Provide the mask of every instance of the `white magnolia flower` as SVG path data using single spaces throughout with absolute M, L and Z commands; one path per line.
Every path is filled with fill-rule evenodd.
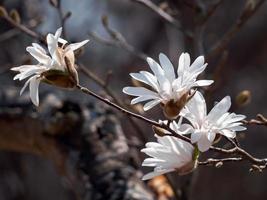
M 26 49 L 39 63 L 35 65 L 25 65 L 17 67 L 12 68 L 11 70 L 20 72 L 14 78 L 14 80 L 19 80 L 21 81 L 27 78 L 29 78 L 24 85 L 20 92 L 20 96 L 24 92 L 25 88 L 29 85 L 30 93 L 30 97 L 33 103 L 37 106 L 39 105 L 39 100 L 38 89 L 40 81 L 44 81 L 50 83 L 53 81 L 48 79 L 49 73 L 54 72 L 58 74 L 65 75 L 69 75 L 70 71 L 75 71 L 72 69 L 68 69 L 68 66 L 66 66 L 66 57 L 68 60 L 68 64 L 74 68 L 75 59 L 74 56 L 74 51 L 86 44 L 90 40 L 85 40 L 81 42 L 67 45 L 67 41 L 61 38 L 60 37 L 63 28 L 59 28 L 54 35 L 49 33 L 46 38 L 47 42 L 47 46 L 49 55 L 46 50 L 37 43 L 33 43 L 32 46 L 27 47 Z M 61 43 L 60 47 L 58 43 Z
M 191 143 L 197 143 L 199 150 L 203 152 L 209 149 L 215 139 L 216 134 L 220 134 L 230 138 L 236 138 L 236 131 L 242 131 L 247 129 L 242 126 L 242 121 L 246 116 L 242 115 L 238 115 L 234 113 L 229 113 L 228 111 L 231 105 L 231 100 L 229 96 L 224 97 L 220 102 L 216 104 L 208 114 L 207 113 L 206 103 L 204 98 L 200 92 L 196 92 L 192 99 L 188 102 L 186 106 L 181 112 L 184 117 L 189 120 L 193 127 L 189 131 L 191 134 Z M 187 124 L 188 128 L 191 126 Z
M 144 175 L 142 179 L 145 180 L 153 178 L 153 177 L 174 171 L 177 171 L 180 175 L 188 173 L 193 170 L 195 165 L 194 156 L 194 146 L 189 143 L 175 137 L 170 136 L 166 136 L 162 137 L 157 136 L 157 142 L 150 142 L 146 143 L 146 147 L 140 151 L 152 157 L 151 158 L 147 158 L 143 161 L 142 166 L 154 167 L 154 171 Z
M 166 104 L 171 101 L 176 102 L 184 95 L 188 93 L 192 88 L 196 87 L 207 86 L 213 83 L 213 80 L 197 80 L 197 76 L 204 71 L 207 65 L 204 62 L 204 56 L 199 56 L 190 66 L 190 57 L 188 53 L 182 53 L 179 59 L 179 63 L 177 71 L 177 77 L 173 66 L 167 56 L 161 53 L 159 56 L 160 65 L 155 61 L 151 58 L 147 57 L 147 61 L 153 73 L 145 71 L 141 71 L 138 73 L 130 73 L 131 77 L 149 86 L 151 89 L 143 87 L 127 87 L 123 88 L 123 92 L 129 95 L 136 96 L 131 102 L 131 104 L 134 104 L 145 101 L 149 101 L 143 106 L 145 111 L 150 109 L 159 103 Z

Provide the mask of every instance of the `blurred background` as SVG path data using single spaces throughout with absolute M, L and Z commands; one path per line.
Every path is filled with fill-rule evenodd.
M 148 55 L 158 61 L 159 52 L 165 53 L 177 68 L 179 55 L 183 52 L 189 52 L 193 61 L 198 55 L 204 55 L 209 64 L 206 71 L 202 76 L 208 79 L 214 79 L 216 83 L 210 88 L 204 90 L 210 108 L 224 96 L 231 95 L 233 103 L 232 111 L 247 115 L 248 119 L 255 118 L 258 113 L 267 115 L 266 97 L 267 59 L 267 3 L 263 0 L 81 0 L 0 0 L 0 4 L 14 19 L 13 25 L 4 16 L 0 20 L 0 186 L 0 200 L 18 200 L 117 199 L 150 199 L 217 200 L 252 199 L 259 200 L 267 198 L 267 176 L 265 170 L 261 173 L 249 172 L 249 163 L 224 164 L 221 168 L 209 167 L 200 167 L 190 175 L 180 177 L 174 173 L 145 183 L 140 180 L 142 173 L 150 169 L 143 169 L 140 164 L 145 155 L 138 153 L 146 140 L 153 140 L 153 133 L 150 126 L 139 121 L 131 120 L 89 97 L 74 91 L 63 90 L 43 84 L 40 88 L 41 107 L 36 108 L 31 104 L 28 93 L 19 97 L 19 91 L 24 83 L 13 81 L 14 73 L 8 70 L 12 67 L 34 62 L 24 49 L 33 42 L 40 42 L 40 38 L 29 36 L 22 27 L 44 36 L 49 32 L 53 33 L 63 25 L 65 38 L 73 43 L 89 38 L 89 42 L 77 57 L 78 70 L 82 84 L 124 106 L 129 107 L 130 98 L 122 93 L 122 87 L 133 84 L 128 73 L 149 69 L 145 59 Z M 259 158 L 267 157 L 267 143 L 266 126 L 249 126 L 247 132 L 239 134 L 240 143 L 247 151 Z M 159 121 L 163 117 L 159 106 L 144 114 L 137 104 L 132 110 Z

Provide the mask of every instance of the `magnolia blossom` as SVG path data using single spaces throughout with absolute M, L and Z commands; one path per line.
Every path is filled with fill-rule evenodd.
M 159 57 L 160 64 L 159 64 L 151 58 L 147 57 L 147 61 L 153 73 L 145 71 L 141 71 L 138 73 L 130 73 L 131 77 L 147 85 L 149 88 L 141 87 L 127 87 L 123 88 L 123 92 L 136 97 L 131 102 L 131 104 L 134 104 L 145 101 L 149 101 L 143 107 L 145 111 L 150 109 L 159 103 L 166 104 L 171 101 L 176 102 L 184 95 L 188 93 L 191 89 L 195 87 L 208 86 L 213 83 L 213 80 L 197 80 L 197 76 L 204 71 L 207 65 L 204 62 L 204 56 L 199 56 L 190 66 L 190 57 L 188 53 L 182 53 L 179 59 L 179 63 L 177 71 L 177 77 L 173 66 L 167 56 L 161 53 Z
M 176 171 L 181 175 L 188 173 L 193 170 L 195 165 L 194 152 L 194 146 L 189 143 L 175 137 L 169 136 L 165 136 L 161 137 L 156 135 L 157 139 L 157 142 L 150 142 L 146 143 L 146 148 L 140 150 L 152 158 L 147 158 L 143 161 L 142 166 L 154 167 L 154 171 L 144 175 L 142 179 L 145 180 L 150 179 L 156 176 L 164 174 L 169 172 Z
M 33 43 L 32 46 L 27 47 L 26 49 L 38 62 L 38 64 L 32 65 L 24 65 L 17 67 L 12 68 L 11 70 L 20 72 L 14 78 L 14 80 L 19 80 L 21 81 L 27 78 L 29 78 L 24 85 L 20 92 L 21 95 L 29 84 L 30 93 L 30 97 L 33 103 L 37 106 L 39 105 L 39 99 L 38 90 L 40 81 L 44 81 L 50 83 L 57 80 L 51 80 L 55 78 L 55 74 L 65 75 L 69 75 L 70 71 L 71 72 L 75 73 L 74 65 L 75 61 L 74 55 L 74 51 L 86 44 L 90 40 L 85 40 L 81 42 L 67 45 L 67 41 L 61 38 L 60 37 L 63 28 L 59 28 L 54 35 L 49 33 L 46 39 L 47 43 L 48 53 L 43 47 L 36 43 Z M 66 63 L 66 58 L 67 60 L 70 63 Z M 78 79 L 75 76 L 74 79 Z M 47 77 L 50 75 L 50 78 Z
M 231 105 L 231 100 L 229 96 L 224 97 L 221 101 L 216 104 L 208 114 L 207 113 L 206 103 L 204 98 L 200 92 L 196 92 L 192 99 L 188 102 L 185 108 L 181 111 L 181 115 L 185 117 L 192 125 L 187 124 L 182 125 L 190 129 L 188 132 L 191 133 L 191 143 L 197 143 L 199 150 L 203 152 L 208 150 L 210 146 L 211 146 L 215 139 L 216 134 L 220 134 L 230 138 L 236 138 L 236 131 L 242 131 L 247 129 L 243 127 L 241 121 L 246 117 L 243 115 L 238 115 L 234 113 L 229 113 L 228 111 Z

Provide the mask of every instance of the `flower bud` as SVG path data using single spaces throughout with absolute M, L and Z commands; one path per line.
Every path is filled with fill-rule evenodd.
M 6 17 L 8 15 L 6 9 L 2 6 L 0 6 L 0 17 Z
M 251 92 L 248 90 L 244 90 L 240 92 L 236 97 L 236 104 L 239 106 L 244 106 L 250 103 L 251 99 Z
M 13 9 L 9 12 L 11 13 L 9 14 L 13 21 L 17 23 L 18 24 L 22 23 L 21 22 L 21 19 L 19 14 L 17 10 Z
M 49 0 L 49 2 L 53 7 L 58 8 L 59 4 L 58 0 Z
M 157 126 L 154 126 L 153 124 L 152 128 L 153 132 L 157 135 L 161 137 L 162 137 L 166 134 L 166 130 Z

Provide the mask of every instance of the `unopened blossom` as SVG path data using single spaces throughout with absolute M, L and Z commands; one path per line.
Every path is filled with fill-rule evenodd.
M 174 171 L 181 175 L 186 174 L 190 172 L 195 168 L 196 160 L 194 157 L 194 146 L 189 143 L 175 137 L 171 136 L 165 136 L 161 137 L 156 135 L 157 142 L 150 142 L 146 143 L 146 147 L 140 151 L 151 157 L 147 158 L 143 161 L 142 166 L 154 167 L 154 170 L 143 176 L 142 180 L 147 180 L 159 175 Z
M 81 42 L 77 43 L 67 44 L 67 41 L 61 38 L 60 37 L 63 28 L 59 28 L 54 35 L 50 33 L 48 34 L 46 39 L 48 52 L 41 46 L 37 43 L 33 43 L 32 46 L 27 47 L 26 50 L 39 62 L 34 65 L 24 65 L 17 67 L 11 68 L 11 70 L 19 72 L 14 78 L 14 80 L 19 80 L 21 81 L 28 78 L 20 92 L 21 95 L 29 84 L 30 93 L 30 97 L 33 103 L 37 106 L 39 105 L 39 99 L 38 90 L 40 81 L 50 84 L 62 87 L 68 88 L 73 87 L 77 84 L 78 80 L 78 76 L 75 67 L 75 62 L 74 51 L 86 44 L 90 40 L 85 40 Z
M 181 111 L 181 115 L 185 117 L 192 125 L 187 124 L 188 129 L 191 129 L 187 132 L 191 133 L 191 143 L 197 143 L 199 150 L 203 152 L 208 150 L 213 143 L 217 134 L 223 135 L 229 138 L 236 138 L 236 131 L 242 131 L 247 129 L 241 125 L 243 125 L 242 121 L 246 116 L 238 114 L 227 112 L 230 108 L 231 104 L 231 98 L 228 96 L 225 97 L 219 102 L 214 106 L 208 114 L 207 113 L 206 103 L 204 98 L 200 92 L 196 92 L 192 99 L 188 102 L 185 108 Z M 186 127 L 186 124 L 182 125 Z
M 123 88 L 123 92 L 136 98 L 132 99 L 131 104 L 134 104 L 142 102 L 147 101 L 143 108 L 146 111 L 158 104 L 161 103 L 165 109 L 164 110 L 168 118 L 176 118 L 180 111 L 184 106 L 188 98 L 191 89 L 197 87 L 208 86 L 213 83 L 213 80 L 197 80 L 198 75 L 204 71 L 207 65 L 204 62 L 204 56 L 199 56 L 190 66 L 190 57 L 188 53 L 182 53 L 179 59 L 179 63 L 178 68 L 176 73 L 174 68 L 167 56 L 162 53 L 159 56 L 160 65 L 150 57 L 147 58 L 147 61 L 153 73 L 145 71 L 141 71 L 138 73 L 130 73 L 130 76 L 136 80 L 141 82 L 147 85 L 149 87 L 127 87 Z

